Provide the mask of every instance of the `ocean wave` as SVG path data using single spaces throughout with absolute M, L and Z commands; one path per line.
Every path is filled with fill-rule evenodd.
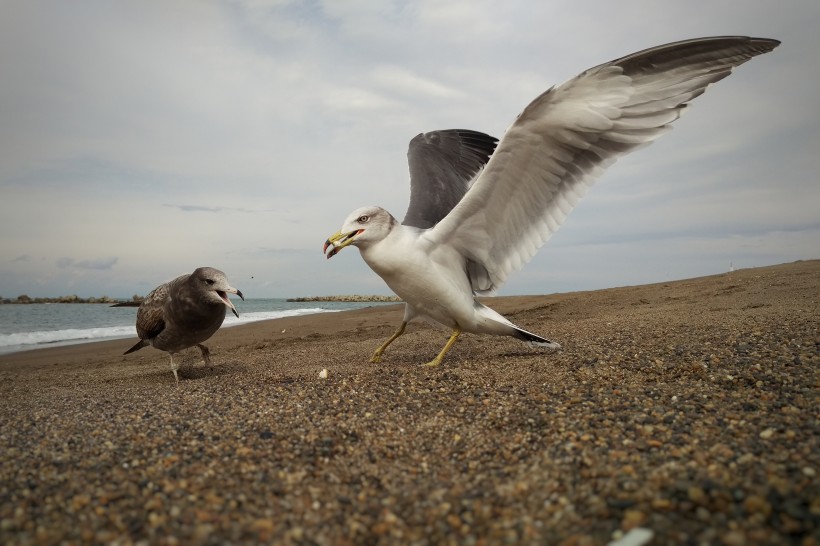
M 137 338 L 135 325 L 100 327 L 84 329 L 67 329 L 47 331 L 36 331 L 5 334 L 0 334 L 0 354 L 51 346 L 67 345 L 85 342 L 132 337 Z M 232 315 L 227 316 L 222 327 L 229 327 L 264 320 L 319 313 L 339 311 L 319 308 L 305 308 L 274 311 L 243 313 L 238 319 Z
M 136 337 L 136 330 L 134 325 L 128 326 L 103 327 L 83 329 L 69 329 L 46 331 L 23 332 L 7 334 L 0 334 L 0 353 L 5 353 L 34 348 L 45 345 L 55 346 L 81 342 L 128 337 Z
M 344 309 L 303 308 L 298 309 L 294 309 L 271 311 L 259 312 L 241 313 L 239 319 L 229 312 L 223 323 L 223 327 L 229 327 L 262 320 L 266 320 L 296 316 L 330 312 L 337 312 Z

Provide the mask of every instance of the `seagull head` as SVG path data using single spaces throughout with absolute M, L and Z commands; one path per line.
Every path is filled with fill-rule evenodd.
M 388 212 L 379 206 L 369 206 L 360 208 L 352 212 L 345 221 L 341 230 L 331 236 L 325 241 L 323 249 L 328 259 L 332 257 L 345 247 L 352 244 L 361 247 L 383 240 L 390 232 L 398 221 Z
M 238 313 L 235 307 L 228 297 L 228 293 L 238 295 L 244 302 L 244 297 L 241 291 L 230 286 L 226 276 L 223 272 L 217 269 L 209 267 L 200 267 L 193 272 L 192 277 L 193 281 L 201 287 L 207 295 L 208 299 L 212 301 L 217 301 L 225 305 L 233 312 L 235 316 L 239 317 Z

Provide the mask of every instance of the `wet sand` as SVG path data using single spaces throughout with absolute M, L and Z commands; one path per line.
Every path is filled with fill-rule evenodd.
M 820 384 L 820 261 L 815 260 L 675 282 L 590 292 L 491 299 L 488 304 L 523 327 L 562 343 L 561 352 L 543 352 L 508 338 L 463 335 L 439 369 L 420 367 L 441 349 L 448 332 L 413 323 L 377 365 L 367 362 L 374 349 L 397 327 L 402 315 L 401 305 L 267 321 L 220 330 L 209 342 L 213 365 L 202 365 L 197 348 L 181 354 L 180 385 L 176 387 L 166 354 L 149 348 L 122 357 L 134 340 L 101 342 L 0 356 L 0 543 L 9 544 L 107 543 L 458 544 L 605 544 L 636 527 L 653 530 L 653 544 L 820 544 L 820 428 L 817 395 Z

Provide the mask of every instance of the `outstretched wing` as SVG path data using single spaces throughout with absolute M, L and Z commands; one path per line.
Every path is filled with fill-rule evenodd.
M 689 40 L 655 47 L 592 68 L 559 86 L 550 89 L 530 103 L 507 131 L 491 159 L 467 193 L 449 214 L 424 235 L 435 243 L 452 245 L 467 257 L 473 289 L 480 293 L 492 293 L 503 284 L 509 275 L 523 266 L 560 226 L 597 176 L 621 156 L 651 142 L 671 128 L 670 124 L 680 116 L 687 103 L 704 92 L 707 86 L 729 75 L 732 69 L 755 56 L 771 51 L 779 44 L 778 40 L 730 36 Z
M 402 224 L 422 228 L 432 227 L 448 214 L 468 190 L 471 183 L 490 158 L 498 140 L 486 134 L 469 130 L 454 129 L 434 131 L 420 134 L 411 140 L 408 152 L 411 188 L 410 203 Z

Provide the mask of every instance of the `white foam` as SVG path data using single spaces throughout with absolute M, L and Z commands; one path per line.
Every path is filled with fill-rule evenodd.
M 103 327 L 84 329 L 69 329 L 46 331 L 39 331 L 5 334 L 0 334 L 0 354 L 4 354 L 50 346 L 57 346 L 73 344 L 84 342 L 133 337 L 137 337 L 135 325 Z M 243 313 L 238 319 L 230 313 L 226 318 L 222 327 L 230 327 L 263 320 L 319 313 L 341 311 L 316 308 L 304 308 L 275 311 Z
M 129 326 L 102 327 L 86 329 L 71 329 L 0 334 L 0 354 L 35 348 L 45 345 L 56 346 L 80 342 L 129 337 L 136 337 L 136 330 L 134 325 Z
M 239 319 L 229 312 L 223 323 L 223 327 L 228 327 L 263 320 L 267 320 L 287 317 L 329 312 L 336 312 L 344 309 L 332 310 L 317 308 L 302 308 L 300 309 L 294 309 L 263 312 L 259 312 L 241 313 Z

